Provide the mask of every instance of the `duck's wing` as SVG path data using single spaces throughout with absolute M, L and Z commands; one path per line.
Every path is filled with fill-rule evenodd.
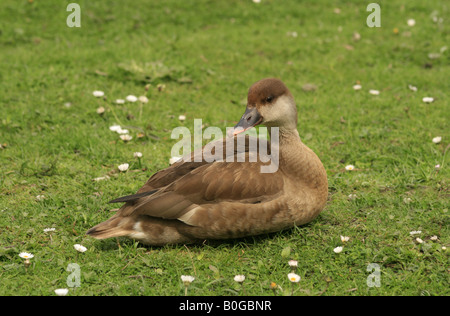
M 271 154 L 271 149 L 270 144 L 266 140 L 246 135 L 239 135 L 232 138 L 221 139 L 210 143 L 202 148 L 194 151 L 184 157 L 177 162 L 165 169 L 159 171 L 150 177 L 148 181 L 134 194 L 121 197 L 109 201 L 109 203 L 130 202 L 134 202 L 143 197 L 151 195 L 155 193 L 160 189 L 169 185 L 185 175 L 204 165 L 209 164 L 213 161 L 236 161 L 238 158 L 242 160 L 253 158 L 255 162 L 259 153 L 258 148 L 265 148 L 264 153 L 259 157 L 266 157 Z
M 232 162 L 228 159 L 197 165 L 190 170 L 183 169 L 184 174 L 178 177 L 166 186 L 135 194 L 136 199 L 128 201 L 121 207 L 119 216 L 144 215 L 167 219 L 183 219 L 185 214 L 190 213 L 189 217 L 192 218 L 192 213 L 199 205 L 214 204 L 225 202 L 233 202 L 254 204 L 261 203 L 274 198 L 283 192 L 284 179 L 279 169 L 272 173 L 260 172 L 274 161 L 261 160 L 259 154 L 255 159 L 252 150 L 240 153 L 242 162 L 238 161 L 239 150 L 234 154 L 235 161 Z M 152 184 L 150 180 L 146 185 L 150 188 Z M 191 225 L 196 225 L 190 222 Z

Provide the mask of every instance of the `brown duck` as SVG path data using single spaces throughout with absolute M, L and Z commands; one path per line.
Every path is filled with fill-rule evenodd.
M 169 167 L 154 174 L 136 194 L 114 199 L 111 203 L 125 202 L 118 212 L 109 219 L 88 230 L 87 234 L 98 239 L 125 236 L 150 245 L 161 245 L 177 243 L 191 243 L 211 239 L 221 239 L 236 238 L 273 232 L 310 222 L 321 212 L 325 205 L 328 193 L 328 185 L 326 172 L 320 160 L 313 151 L 303 144 L 297 130 L 297 110 L 293 96 L 282 81 L 272 78 L 267 78 L 254 83 L 249 89 L 247 107 L 244 114 L 234 130 L 234 135 L 217 142 L 210 152 L 214 154 L 222 146 L 222 159 L 212 160 L 203 158 L 205 147 Z M 276 165 L 271 172 L 262 172 L 263 168 L 274 163 L 262 155 L 255 155 L 255 150 L 250 137 L 246 136 L 244 147 L 239 147 L 237 142 L 242 132 L 260 124 L 268 127 L 271 141 L 257 140 L 259 150 L 261 144 L 268 147 L 266 152 L 274 158 L 275 150 L 278 158 Z M 278 141 L 272 142 L 277 135 Z

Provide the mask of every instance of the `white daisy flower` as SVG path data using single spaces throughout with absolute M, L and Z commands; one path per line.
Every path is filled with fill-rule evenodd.
M 288 278 L 291 282 L 296 283 L 297 283 L 300 281 L 301 277 L 298 275 L 294 273 L 290 273 L 288 274 Z
M 185 121 L 186 120 L 186 116 L 184 115 L 179 115 L 178 119 L 181 121 Z
M 351 238 L 347 236 L 342 236 L 341 234 L 340 238 L 342 242 L 346 242 Z
M 357 197 L 357 195 L 355 194 L 349 194 L 348 197 L 349 200 L 355 200 Z
M 122 134 L 124 135 L 120 135 L 120 138 L 124 141 L 126 142 L 131 140 L 132 138 L 132 136 L 128 134 Z
M 407 21 L 407 25 L 411 27 L 415 25 L 416 23 L 415 19 L 408 19 Z
M 119 125 L 113 125 L 108 128 L 112 131 L 116 131 L 116 132 L 120 130 L 121 130 L 121 126 Z
M 123 172 L 127 170 L 128 170 L 129 166 L 129 164 L 127 163 L 126 163 L 119 165 L 118 168 L 121 172 Z
M 255 3 L 261 3 L 261 0 L 251 0 Z
M 234 281 L 239 282 L 237 283 L 241 283 L 244 282 L 245 278 L 245 276 L 243 275 L 237 275 L 234 277 Z
M 434 100 L 434 98 L 432 97 L 423 97 L 422 101 L 425 103 L 432 103 Z
M 410 85 L 408 85 L 408 88 L 412 91 L 417 92 L 417 90 L 418 90 L 416 86 Z
M 84 253 L 82 252 L 84 252 L 88 249 L 80 244 L 75 244 L 74 247 L 76 251 Z
M 347 170 L 354 170 L 355 169 L 354 165 L 348 165 L 344 168 Z
M 432 140 L 433 143 L 437 144 L 441 142 L 442 138 L 441 136 L 436 136 L 438 137 L 434 137 Z
M 294 260 L 289 260 L 288 263 L 290 267 L 294 267 L 294 268 L 298 267 L 298 261 Z
M 195 280 L 195 277 L 186 275 L 182 275 L 181 278 L 182 282 L 187 286 Z
M 423 244 L 423 240 L 421 238 L 417 237 L 416 240 L 417 242 L 421 244 L 422 242 Z
M 97 91 L 93 91 L 93 95 L 96 97 L 102 97 L 104 96 L 104 92 L 103 91 L 95 90 Z
M 24 259 L 30 259 L 34 257 L 34 255 L 30 253 L 26 252 L 22 252 L 18 254 L 20 255 L 19 256 Z
M 339 246 L 335 248 L 332 250 L 336 253 L 338 253 L 342 252 L 343 248 L 342 246 Z
M 36 198 L 37 201 L 41 201 L 45 199 L 45 196 L 43 195 L 37 195 Z
M 42 231 L 47 232 L 52 232 L 56 230 L 55 228 L 46 228 Z
M 107 174 L 106 176 L 97 177 L 92 180 L 95 181 L 96 181 L 96 182 L 104 180 L 108 180 L 110 178 Z
M 123 129 L 121 128 L 115 131 L 119 134 L 128 134 L 129 132 L 129 130 L 127 129 Z
M 438 238 L 436 235 L 431 237 L 430 236 L 430 240 L 436 241 Z
M 133 156 L 135 157 L 133 158 L 140 158 L 144 155 L 140 152 L 134 152 Z
M 135 102 L 139 99 L 135 96 L 133 95 L 128 95 L 126 98 L 127 101 L 130 102 Z
M 363 87 L 359 84 L 355 84 L 357 85 L 353 85 L 353 89 L 356 90 L 361 90 L 362 88 Z
M 411 231 L 410 234 L 411 235 L 421 234 L 423 232 L 421 231 Z
M 369 93 L 373 95 L 378 95 L 381 93 L 379 92 L 381 91 L 372 89 L 368 91 L 370 92 Z
M 146 96 L 141 96 L 137 99 L 141 102 L 144 103 L 148 103 L 149 100 L 148 99 Z
M 105 112 L 105 108 L 102 106 L 98 108 L 97 108 L 96 112 L 98 112 L 96 113 L 100 115 L 103 114 Z
M 117 104 L 124 104 L 125 102 L 125 100 L 123 99 L 116 99 L 115 102 Z
M 68 294 L 69 290 L 67 289 L 57 289 L 54 291 L 56 295 L 60 296 L 64 296 Z

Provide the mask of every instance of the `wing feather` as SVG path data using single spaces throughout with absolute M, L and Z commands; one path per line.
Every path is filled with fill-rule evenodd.
M 246 162 L 230 162 L 224 154 L 223 161 L 217 161 L 210 163 L 204 161 L 198 162 L 179 162 L 166 169 L 159 172 L 152 176 L 136 195 L 137 199 L 128 201 L 120 210 L 121 216 L 136 215 L 143 215 L 168 219 L 178 219 L 187 222 L 200 210 L 204 213 L 202 205 L 234 202 L 254 204 L 272 200 L 283 191 L 284 181 L 280 171 L 272 173 L 260 173 L 261 166 L 271 163 L 258 161 L 254 162 L 247 161 L 252 152 L 245 152 Z M 145 192 L 153 192 L 147 196 Z M 237 150 L 233 153 L 236 157 Z M 249 151 L 248 145 L 245 150 Z

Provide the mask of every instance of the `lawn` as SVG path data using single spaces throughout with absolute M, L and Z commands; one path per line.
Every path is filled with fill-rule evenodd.
M 185 295 L 181 274 L 195 277 L 186 294 L 195 296 L 214 295 L 375 295 L 449 295 L 449 239 L 450 39 L 450 7 L 443 1 L 378 1 L 381 8 L 381 27 L 367 27 L 367 1 L 288 1 L 262 0 L 258 4 L 250 0 L 148 1 L 76 1 L 81 7 L 81 28 L 66 25 L 68 1 L 44 0 L 2 0 L 0 4 L 0 259 L 0 295 L 55 295 L 55 289 L 69 288 L 69 295 Z M 170 132 L 179 125 L 193 130 L 194 119 L 202 119 L 204 126 L 232 127 L 244 112 L 247 90 L 252 83 L 267 76 L 282 78 L 296 99 L 299 112 L 298 130 L 303 141 L 321 158 L 329 177 L 329 200 L 324 211 L 310 224 L 273 234 L 223 242 L 207 241 L 200 245 L 145 246 L 129 239 L 96 240 L 85 235 L 86 230 L 110 217 L 115 206 L 107 201 L 136 191 L 155 172 L 168 166 L 174 140 Z M 299 283 L 290 283 L 288 260 L 298 260 Z M 108 128 L 116 123 L 127 129 L 132 139 L 126 142 Z M 115 102 L 129 95 L 146 96 L 149 102 Z M 31 252 L 34 256 L 26 269 L 20 252 Z M 232 279 L 239 273 L 247 277 L 241 285 Z M 74 250 L 75 243 L 87 247 L 84 253 Z M 127 172 L 119 172 L 119 164 L 129 163 Z M 67 281 L 79 280 L 79 287 L 70 287 Z M 105 92 L 103 98 L 92 95 L 97 90 Z M 423 102 L 423 97 L 433 97 L 432 103 Z M 142 159 L 134 158 L 134 152 L 142 152 Z

